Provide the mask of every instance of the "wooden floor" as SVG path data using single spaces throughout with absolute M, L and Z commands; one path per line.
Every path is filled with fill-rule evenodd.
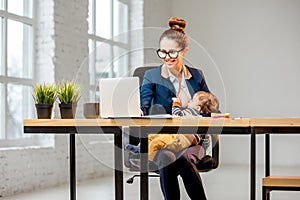
M 203 173 L 202 175 L 208 199 L 211 200 L 222 200 L 226 199 L 235 200 L 245 200 L 250 199 L 250 189 L 249 185 L 250 181 L 249 166 L 227 166 L 221 165 L 218 169 L 208 173 Z M 77 200 L 97 200 L 101 199 L 110 200 L 114 200 L 114 177 L 111 176 L 101 178 L 78 183 L 77 194 Z M 0 198 L 0 200 L 69 200 L 69 186 L 64 184 L 63 186 L 22 194 L 10 197 L 6 197 Z M 134 183 L 131 185 L 124 183 L 125 189 L 125 200 L 139 200 L 139 179 L 136 179 Z M 271 200 L 300 200 L 300 192 L 274 191 L 271 194 Z M 158 178 L 150 178 L 150 200 L 161 200 L 163 199 L 160 191 Z M 300 170 L 297 168 L 280 168 L 271 170 L 276 174 L 293 175 L 300 175 Z M 263 169 L 262 167 L 257 170 L 257 177 L 260 177 L 257 183 L 257 200 L 261 200 L 261 186 L 263 173 Z M 181 180 L 180 181 L 182 192 L 182 200 L 187 200 L 189 199 L 184 190 Z M 130 174 L 126 174 L 125 179 L 130 176 Z

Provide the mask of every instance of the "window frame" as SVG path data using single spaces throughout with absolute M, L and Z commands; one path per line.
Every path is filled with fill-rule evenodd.
M 26 7 L 23 16 L 8 12 L 8 0 L 4 0 L 0 2 L 3 3 L 3 9 L 5 10 L 0 10 L 1 23 L 3 23 L 3 28 L 1 34 L 2 38 L 0 38 L 2 46 L 1 57 L 4 59 L 1 59 L 1 66 L 3 66 L 3 73 L 0 77 L 1 89 L 3 89 L 3 95 L 1 100 L 3 103 L 1 109 L 4 113 L 3 119 L 4 131 L 1 130 L 0 134 L 0 142 L 1 148 L 15 148 L 27 146 L 38 146 L 40 143 L 40 136 L 36 135 L 23 135 L 19 137 L 12 139 L 8 139 L 8 133 L 9 135 L 8 126 L 9 117 L 7 112 L 8 106 L 8 84 L 19 84 L 21 88 L 24 86 L 33 88 L 33 86 L 35 83 L 36 75 L 35 71 L 34 58 L 35 50 L 34 52 L 35 42 L 35 25 L 36 5 L 35 7 L 36 0 L 32 0 L 32 7 L 31 9 L 32 13 L 31 17 L 26 17 Z M 7 42 L 8 28 L 8 20 L 12 20 L 22 24 L 27 25 L 31 27 L 32 31 L 28 32 L 25 30 L 22 37 L 26 38 L 31 37 L 31 42 L 25 41 L 23 45 L 23 54 L 29 47 L 30 53 L 27 57 L 25 52 L 24 56 L 22 62 L 27 63 L 26 59 L 30 56 L 31 66 L 32 66 L 31 71 L 32 76 L 29 78 L 21 77 L 14 77 L 8 76 L 8 67 L 7 56 L 8 46 Z M 25 105 L 31 103 L 26 101 L 22 103 Z M 28 5 L 24 2 L 24 8 Z M 25 110 L 24 113 L 28 113 L 30 112 Z M 32 94 L 23 94 L 28 96 Z M 28 97 L 23 99 L 29 99 Z
M 92 25 L 93 26 L 88 28 L 88 39 L 89 43 L 92 42 L 91 48 L 89 44 L 89 58 L 90 86 L 90 100 L 94 101 L 96 96 L 97 96 L 97 87 L 96 67 L 96 51 L 93 51 L 97 48 L 97 43 L 104 43 L 109 45 L 110 47 L 110 54 L 113 61 L 115 57 L 114 47 L 115 48 L 116 47 L 121 48 L 128 52 L 130 48 L 130 38 L 128 34 L 127 43 L 122 42 L 113 40 L 116 35 L 115 36 L 114 23 L 114 13 L 115 11 L 114 6 L 114 2 L 117 1 L 121 2 L 127 5 L 127 26 L 126 31 L 128 32 L 130 25 L 130 16 L 129 12 L 130 8 L 130 1 L 126 0 L 110 0 L 111 16 L 110 28 L 111 28 L 110 32 L 111 34 L 108 39 L 100 36 L 96 34 L 96 8 L 97 8 L 96 4 L 97 0 L 89 0 L 89 3 L 92 2 L 92 14 L 90 10 L 88 10 L 88 13 L 91 14 Z M 116 67 L 114 66 L 114 62 L 112 62 L 111 65 L 112 67 L 109 72 L 109 77 L 115 77 L 114 70 Z M 127 72 L 129 69 L 130 63 L 130 59 L 128 55 L 127 58 L 128 67 L 127 65 Z M 93 50 L 91 53 L 90 50 L 92 49 Z M 90 27 L 90 22 L 89 25 Z

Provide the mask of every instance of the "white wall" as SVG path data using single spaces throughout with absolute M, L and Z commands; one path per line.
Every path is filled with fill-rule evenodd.
M 156 12 L 152 19 L 149 12 L 160 6 L 148 2 L 149 8 L 145 9 L 145 24 L 149 21 L 152 26 L 158 25 L 167 28 L 167 19 L 172 16 L 178 16 L 187 20 L 186 31 L 190 39 L 190 50 L 187 56 L 187 63 L 203 70 L 210 88 L 220 99 L 222 112 L 231 112 L 233 117 L 300 117 L 300 96 L 299 89 L 300 81 L 298 77 L 300 73 L 300 12 L 300 1 L 294 0 L 267 0 L 263 1 L 257 0 L 217 0 L 213 1 L 201 0 L 173 0 L 168 7 L 163 7 L 166 11 Z M 221 163 L 245 164 L 249 162 L 250 146 L 249 136 L 223 136 L 221 142 Z M 300 151 L 300 136 L 277 136 L 272 138 L 273 163 L 280 165 L 300 165 L 299 159 L 295 159 Z M 258 157 L 261 164 L 263 155 L 262 137 L 258 137 Z
M 281 0 L 249 1 L 244 0 L 214 1 L 202 1 L 190 0 L 184 3 L 180 1 L 176 0 L 173 3 L 173 14 L 178 14 L 188 21 L 187 31 L 190 36 L 205 47 L 216 63 L 224 80 L 224 85 L 228 99 L 223 107 L 228 111 L 243 117 L 295 117 L 300 115 L 300 104 L 298 103 L 300 99 L 300 93 L 296 92 L 300 81 L 297 77 L 300 73 L 300 60 L 298 56 L 300 52 L 300 29 L 299 25 L 300 19 L 299 15 L 300 2 L 291 0 L 285 1 Z M 194 62 L 201 65 L 201 60 L 197 59 L 197 52 L 190 51 L 190 59 Z M 207 76 L 208 80 L 214 80 L 214 77 Z M 208 74 L 211 71 L 206 70 Z M 213 89 L 213 83 L 210 83 Z
M 144 57 L 145 62 L 144 60 L 145 65 L 156 65 L 160 63 L 160 59 L 158 59 L 155 50 L 159 48 L 159 39 L 160 35 L 166 26 L 167 24 L 168 19 L 169 19 L 172 12 L 171 6 L 173 1 L 169 0 L 163 0 L 165 1 L 157 0 L 145 0 L 144 3 L 144 52 L 145 56 Z

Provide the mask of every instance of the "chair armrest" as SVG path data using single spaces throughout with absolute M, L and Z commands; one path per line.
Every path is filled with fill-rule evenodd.
M 211 168 L 216 169 L 218 167 L 219 163 L 219 135 L 217 134 L 211 134 L 212 146 L 212 157 L 214 160 L 215 161 L 213 167 Z

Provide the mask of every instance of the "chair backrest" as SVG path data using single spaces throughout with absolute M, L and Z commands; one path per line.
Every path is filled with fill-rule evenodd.
M 212 147 L 211 153 L 213 155 L 209 156 L 207 155 L 202 161 L 201 165 L 199 165 L 198 170 L 201 172 L 206 172 L 217 168 L 219 164 L 219 135 L 213 134 L 211 134 L 211 149 Z M 156 68 L 158 66 L 145 66 L 143 67 L 139 67 L 134 70 L 133 76 L 135 76 L 139 77 L 140 83 L 141 86 L 143 79 L 143 78 L 146 71 L 150 69 Z M 135 137 L 131 136 L 132 135 L 137 135 L 135 134 L 129 133 L 129 130 L 126 130 L 127 134 L 123 134 L 124 140 L 124 144 L 128 143 L 137 145 L 139 143 L 139 139 Z M 126 151 L 124 151 L 124 165 L 134 171 L 136 170 L 135 168 L 131 166 L 129 161 L 130 157 L 130 152 Z
M 139 67 L 134 70 L 133 76 L 139 77 L 140 82 L 140 86 L 141 86 L 145 72 L 150 69 L 156 68 L 158 66 L 146 66 L 142 67 Z

